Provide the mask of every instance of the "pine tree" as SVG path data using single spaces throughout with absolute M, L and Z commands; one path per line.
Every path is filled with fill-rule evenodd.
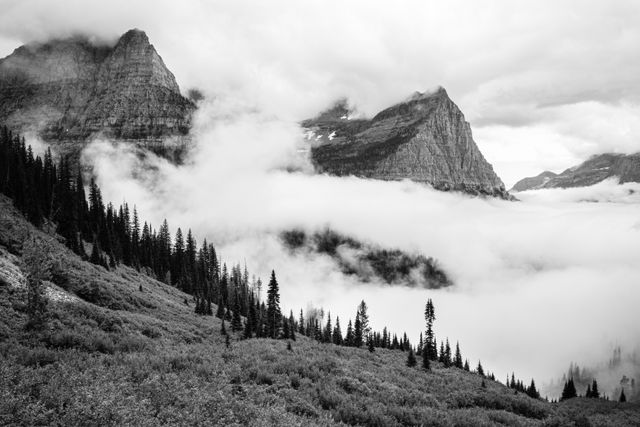
M 482 366 L 480 361 L 479 361 L 477 366 L 476 371 L 479 375 L 484 377 L 484 370 Z
M 327 318 L 327 322 L 323 331 L 322 342 L 327 343 L 331 343 L 332 341 L 332 332 L 331 315 L 329 311 Z
M 350 319 L 347 328 L 345 339 L 345 345 L 348 346 L 354 346 L 355 344 L 354 334 L 353 329 L 352 322 Z
M 280 309 L 280 299 L 278 282 L 275 275 L 275 271 L 272 271 L 271 278 L 268 286 L 267 297 L 267 333 L 270 338 L 276 339 L 280 337 L 282 322 L 282 317 Z
M 529 396 L 535 399 L 539 399 L 540 397 L 539 393 L 536 388 L 534 380 L 532 378 L 530 386 L 527 388 L 526 393 Z
M 369 336 L 367 340 L 368 348 L 369 352 L 373 352 L 375 351 L 373 339 Z
M 470 368 L 468 360 L 466 359 L 464 363 L 464 365 L 463 369 L 466 371 L 470 371 Z
M 426 332 L 425 337 L 425 341 L 423 345 L 423 351 L 427 351 L 427 357 L 431 360 L 436 360 L 437 358 L 436 343 L 433 328 L 433 324 L 436 318 L 434 306 L 432 300 L 429 298 L 426 305 L 425 310 Z
M 565 384 L 562 393 L 560 400 L 561 401 L 577 397 L 577 394 L 573 378 L 572 376 Z
M 428 372 L 431 368 L 429 354 L 429 350 L 428 352 L 426 346 L 424 350 L 423 348 L 422 357 L 422 365 L 423 369 L 427 370 Z
M 354 346 L 359 347 L 363 346 L 363 334 L 359 313 L 357 313 L 354 325 Z
M 416 358 L 412 347 L 411 349 L 410 347 L 407 359 L 406 364 L 408 367 L 412 367 L 416 366 L 417 363 Z
M 594 379 L 593 379 L 591 387 L 591 397 L 594 398 L 600 398 L 600 393 L 599 393 L 597 381 Z
M 456 342 L 456 350 L 455 354 L 454 365 L 456 368 L 463 369 L 464 366 L 458 342 Z
M 358 308 L 358 314 L 357 318 L 359 318 L 363 337 L 368 337 L 371 332 L 371 329 L 369 323 L 368 308 L 364 300 L 362 300 Z
M 305 325 L 303 311 L 304 310 L 300 309 L 299 325 L 299 331 L 298 329 L 299 334 L 304 335 L 305 335 L 305 330 L 304 323 Z
M 296 340 L 296 328 L 293 312 L 291 309 L 290 314 L 288 321 L 289 323 L 289 336 L 292 341 Z
M 332 336 L 333 342 L 336 345 L 340 345 L 340 346 L 344 344 L 344 342 L 340 325 L 339 317 L 336 318 L 336 323 L 334 328 Z
M 621 393 L 619 398 L 619 402 L 623 403 L 627 401 L 626 396 L 624 392 L 624 388 L 622 388 Z

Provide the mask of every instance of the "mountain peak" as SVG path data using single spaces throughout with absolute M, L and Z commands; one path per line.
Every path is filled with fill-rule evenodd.
M 158 143 L 166 136 L 184 136 L 188 131 L 191 113 L 195 107 L 192 102 L 182 96 L 175 78 L 153 46 L 145 32 L 139 29 L 131 29 L 121 36 L 115 45 L 98 45 L 85 35 L 24 46 L 0 61 L 0 121 L 19 132 L 32 131 L 38 133 L 45 141 L 68 143 L 70 154 L 75 154 L 92 135 L 100 134 L 117 139 Z
M 415 93 L 407 99 L 380 112 L 370 120 L 336 120 L 337 111 L 332 110 L 316 119 L 303 122 L 313 136 L 312 159 L 318 171 L 340 176 L 350 175 L 385 180 L 401 180 L 406 179 L 429 184 L 437 189 L 461 191 L 469 193 L 497 196 L 507 199 L 512 198 L 505 190 L 504 185 L 491 166 L 484 158 L 473 140 L 469 124 L 465 121 L 464 116 L 442 86 L 432 91 Z

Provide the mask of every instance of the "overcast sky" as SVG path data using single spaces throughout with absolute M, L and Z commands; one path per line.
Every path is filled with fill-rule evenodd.
M 444 86 L 470 122 L 476 142 L 506 184 L 547 169 L 561 171 L 598 152 L 640 152 L 640 1 L 489 1 L 447 2 L 301 1 L 92 1 L 0 0 L 0 57 L 27 42 L 82 33 L 110 43 L 134 26 L 145 31 L 184 91 L 197 86 L 210 98 L 195 115 L 193 160 L 181 168 L 149 155 L 152 169 L 126 147 L 96 140 L 84 151 L 84 159 L 93 165 L 106 200 L 135 202 L 142 217 L 156 224 L 167 217 L 172 228 L 191 227 L 198 239 L 214 241 L 227 261 L 246 261 L 249 268 L 265 277 L 275 267 L 280 279 L 284 305 L 295 309 L 309 302 L 332 309 L 346 320 L 362 297 L 369 301 L 375 325 L 408 331 L 414 338 L 422 327 L 422 308 L 427 296 L 433 295 L 439 309 L 438 336 L 460 339 L 466 356 L 481 360 L 502 379 L 510 371 L 543 380 L 560 373 L 571 360 L 591 364 L 606 359 L 613 344 L 638 351 L 637 301 L 639 297 L 640 259 L 639 184 L 618 185 L 611 180 L 587 189 L 549 190 L 523 195 L 520 203 L 442 193 L 408 182 L 387 182 L 282 172 L 283 166 L 300 166 L 295 149 L 301 132 L 295 123 L 318 112 L 345 95 L 361 114 L 370 115 L 418 91 Z M 362 286 L 343 276 L 327 258 L 286 254 L 276 238 L 278 230 L 300 227 L 310 232 L 326 226 L 378 244 L 434 256 L 456 283 L 452 289 L 435 292 L 418 289 Z M 554 350 L 530 358 L 542 347 Z
M 200 87 L 210 95 L 224 95 L 293 121 L 313 115 L 337 98 L 346 95 L 362 114 L 370 115 L 414 92 L 443 85 L 464 113 L 483 152 L 509 187 L 519 178 L 548 169 L 560 171 L 596 153 L 607 151 L 640 152 L 640 13 L 640 2 L 634 1 L 405 1 L 384 2 L 366 1 L 176 1 L 0 0 L 0 56 L 5 56 L 22 43 L 81 32 L 105 40 L 114 40 L 129 28 L 143 28 L 183 88 Z

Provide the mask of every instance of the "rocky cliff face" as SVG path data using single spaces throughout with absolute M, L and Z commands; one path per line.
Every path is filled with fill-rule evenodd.
M 92 136 L 99 135 L 120 140 L 131 141 L 156 151 L 166 151 L 166 138 L 172 138 L 174 146 L 167 151 L 173 151 L 187 142 L 184 137 L 189 131 L 191 114 L 195 107 L 193 103 L 181 95 L 174 76 L 167 68 L 144 32 L 131 29 L 119 39 L 115 46 L 94 45 L 87 40 L 79 37 L 20 47 L 7 57 L 0 60 L 0 122 L 20 132 L 37 132 L 45 141 L 57 144 L 60 151 L 78 151 Z
M 341 176 L 349 175 L 386 180 L 397 180 L 408 179 L 429 184 L 438 190 L 454 191 L 510 198 L 503 183 L 493 170 L 492 166 L 486 161 L 473 140 L 470 127 L 459 108 L 452 102 L 444 89 L 440 88 L 436 92 L 428 94 L 417 93 L 406 101 L 380 112 L 372 120 L 350 120 L 349 112 L 344 103 L 339 103 L 332 109 L 313 119 L 302 122 L 308 130 L 308 138 L 313 140 L 312 159 L 318 171 Z
M 615 177 L 619 178 L 620 183 L 631 182 L 640 182 L 640 153 L 629 155 L 607 153 L 607 154 L 596 155 L 579 165 L 568 169 L 560 174 L 556 174 L 552 172 L 546 171 L 535 177 L 524 178 L 516 183 L 511 191 L 523 191 L 535 189 L 552 188 L 560 188 L 581 187 L 593 185 L 609 178 Z

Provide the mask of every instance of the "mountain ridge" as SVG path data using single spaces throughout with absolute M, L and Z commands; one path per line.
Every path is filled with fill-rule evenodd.
M 313 164 L 319 172 L 341 176 L 352 175 L 368 178 L 387 180 L 398 180 L 407 179 L 428 184 L 439 190 L 448 191 L 459 191 L 472 194 L 494 196 L 511 199 L 502 182 L 482 154 L 473 140 L 470 126 L 457 106 L 449 97 L 445 89 L 441 87 L 435 91 L 426 93 L 415 93 L 404 101 L 380 111 L 370 119 L 351 119 L 348 115 L 348 110 L 344 102 L 336 104 L 332 109 L 302 123 L 307 130 L 307 138 L 312 140 L 311 155 Z
M 143 31 L 134 28 L 122 35 L 114 46 L 91 43 L 87 37 L 77 36 L 21 46 L 10 55 L 0 60 L 0 121 L 20 133 L 33 132 L 64 154 L 76 155 L 91 138 L 98 136 L 129 142 L 162 153 L 167 150 L 163 140 L 174 139 L 179 149 L 184 149 L 195 105 L 181 94 L 175 78 Z M 168 148 L 172 153 L 176 148 Z
M 550 171 L 545 171 L 536 176 L 524 178 L 517 182 L 510 191 L 518 192 L 537 189 L 554 188 L 566 188 L 590 186 L 617 176 L 621 185 L 627 182 L 640 182 L 640 153 L 629 154 L 607 153 L 594 155 L 585 161 L 558 174 Z

